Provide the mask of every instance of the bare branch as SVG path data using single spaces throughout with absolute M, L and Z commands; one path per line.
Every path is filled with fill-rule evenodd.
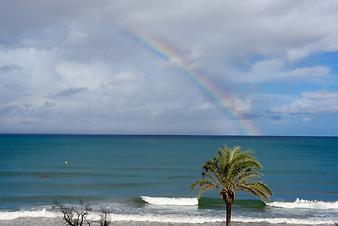
M 62 204 L 59 202 L 55 202 L 55 207 L 59 209 L 61 212 L 63 216 L 63 220 L 70 226 L 82 226 L 84 223 L 85 222 L 90 226 L 90 225 L 92 222 L 87 219 L 87 216 L 89 212 L 91 209 L 87 204 L 83 204 L 80 200 L 80 206 L 77 207 L 72 205 L 66 205 Z
M 100 214 L 100 218 L 99 222 L 100 226 L 109 226 L 111 224 L 111 220 L 110 216 L 111 212 L 109 209 L 101 208 Z

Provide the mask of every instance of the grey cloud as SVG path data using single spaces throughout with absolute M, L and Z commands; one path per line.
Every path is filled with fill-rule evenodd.
M 81 93 L 88 91 L 88 88 L 86 87 L 81 87 L 79 88 L 73 88 L 65 89 L 60 92 L 56 94 L 56 96 L 67 97 Z
M 0 65 L 0 73 L 1 71 L 3 72 L 7 72 L 15 70 L 19 70 L 22 69 L 18 66 L 13 64 L 9 65 Z
M 9 115 L 23 115 L 32 113 L 33 109 L 34 110 L 32 105 L 28 104 L 24 104 L 22 105 L 11 105 L 3 107 L 0 110 L 0 115 L 4 116 Z
M 282 118 L 282 116 L 280 115 L 273 114 L 269 116 L 270 119 L 275 120 L 281 120 Z
M 267 118 L 278 120 L 278 113 L 265 114 L 263 110 L 253 109 L 258 100 L 252 100 L 248 97 L 259 90 L 248 91 L 247 84 L 252 83 L 291 80 L 296 77 L 304 80 L 309 75 L 326 81 L 332 70 L 319 65 L 312 65 L 307 68 L 293 67 L 294 62 L 317 52 L 337 50 L 336 39 L 337 4 L 333 1 L 254 1 L 219 1 L 211 2 L 190 0 L 184 1 L 131 1 L 49 0 L 15 1 L 3 0 L 0 4 L 0 13 L 4 19 L 0 21 L 0 59 L 1 71 L 12 71 L 0 77 L 0 93 L 0 100 L 3 105 L 0 125 L 7 128 L 16 128 L 23 131 L 44 129 L 65 132 L 83 131 L 92 132 L 134 132 L 192 132 L 205 131 L 209 133 L 221 133 L 226 130 L 238 132 L 238 125 L 219 109 L 219 104 L 204 91 L 185 69 L 181 70 L 162 56 L 154 43 L 147 43 L 146 37 L 156 36 L 204 74 L 206 78 L 218 88 L 220 95 L 230 93 L 235 97 L 231 107 L 243 113 L 245 118 L 252 120 Z M 23 121 L 35 122 L 36 127 L 24 127 Z M 260 63 L 256 58 L 266 60 Z
M 278 113 L 269 111 L 263 111 L 265 112 L 260 112 L 250 113 L 242 114 L 242 118 L 245 119 L 249 120 L 258 119 L 270 119 L 276 121 L 280 120 L 284 117 Z
M 335 21 L 335 9 L 337 5 L 332 1 L 319 2 L 315 1 L 276 1 L 272 4 L 267 1 L 247 1 L 235 3 L 230 1 L 225 1 L 206 4 L 204 1 L 144 1 L 140 2 L 130 1 L 102 1 L 93 3 L 92 1 L 42 1 L 36 0 L 17 4 L 13 1 L 8 1 L 3 9 L 2 15 L 9 20 L 2 25 L 4 31 L 16 29 L 15 37 L 27 36 L 26 40 L 38 38 L 25 33 L 26 29 L 38 29 L 40 34 L 48 36 L 48 32 L 54 35 L 53 31 L 58 31 L 53 39 L 63 40 L 71 34 L 86 34 L 89 41 L 95 41 L 96 45 L 107 44 L 112 41 L 111 37 L 116 26 L 136 28 L 142 33 L 149 34 L 155 34 L 168 40 L 189 53 L 194 52 L 198 48 L 200 53 L 196 60 L 203 65 L 207 63 L 218 62 L 222 59 L 231 58 L 239 59 L 254 54 L 287 56 L 292 53 L 301 52 L 305 46 L 309 55 L 312 50 L 318 51 L 321 45 L 326 51 L 337 48 L 328 43 L 324 44 L 329 39 L 328 34 L 334 30 L 333 23 L 327 21 Z M 13 17 L 22 11 L 24 17 L 21 21 Z M 91 20 L 86 19 L 86 15 L 95 14 L 95 19 Z M 320 25 L 321 29 L 312 29 L 315 25 Z M 308 47 L 314 45 L 319 47 Z M 114 48 L 119 48 L 117 44 Z

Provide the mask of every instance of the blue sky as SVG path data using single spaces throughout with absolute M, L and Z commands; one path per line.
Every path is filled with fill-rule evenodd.
M 260 135 L 323 135 L 336 136 L 338 132 L 338 29 L 337 1 L 266 1 L 202 1 L 197 0 L 177 1 L 89 1 L 84 0 L 64 1 L 33 0 L 29 1 L 0 1 L 0 133 L 97 133 L 120 134 L 250 134 L 243 124 L 253 123 Z M 192 81 L 175 63 L 160 56 L 130 36 L 128 31 L 140 36 L 155 36 L 177 50 L 196 70 L 203 71 L 205 78 L 225 93 L 232 96 L 228 110 L 220 109 L 220 104 Z M 242 116 L 242 122 L 237 118 L 233 114 Z

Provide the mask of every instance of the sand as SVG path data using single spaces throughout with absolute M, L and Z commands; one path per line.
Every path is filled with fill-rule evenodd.
M 19 219 L 4 221 L 0 221 L 0 226 L 64 226 L 66 225 L 62 219 L 58 218 L 17 218 Z M 113 226 L 223 226 L 226 224 L 223 222 L 216 223 L 194 224 L 184 224 L 166 223 L 162 223 L 140 222 L 132 222 L 120 221 L 118 222 L 114 222 L 110 225 Z M 234 222 L 233 221 L 232 226 L 274 226 L 306 226 L 298 224 L 296 225 L 288 224 L 280 224 L 258 223 L 242 223 Z M 326 225 L 321 225 L 324 226 L 332 226 L 335 224 L 328 224 Z M 92 224 L 92 226 L 94 226 L 98 225 L 97 222 L 96 224 Z M 84 226 L 86 225 L 85 223 Z

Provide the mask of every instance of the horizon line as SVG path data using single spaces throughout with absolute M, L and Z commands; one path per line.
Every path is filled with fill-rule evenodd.
M 199 136 L 203 137 L 202 136 L 227 137 L 225 136 L 232 137 L 312 137 L 316 138 L 316 137 L 320 138 L 321 137 L 326 138 L 324 137 L 333 138 L 338 138 L 338 135 L 259 135 L 227 134 L 173 134 L 175 133 L 169 134 L 157 134 L 147 133 L 143 134 L 139 133 L 120 133 L 122 134 L 116 133 L 38 133 L 30 132 L 32 133 L 8 132 L 0 132 L 0 136 L 5 135 L 53 135 L 74 136 Z

